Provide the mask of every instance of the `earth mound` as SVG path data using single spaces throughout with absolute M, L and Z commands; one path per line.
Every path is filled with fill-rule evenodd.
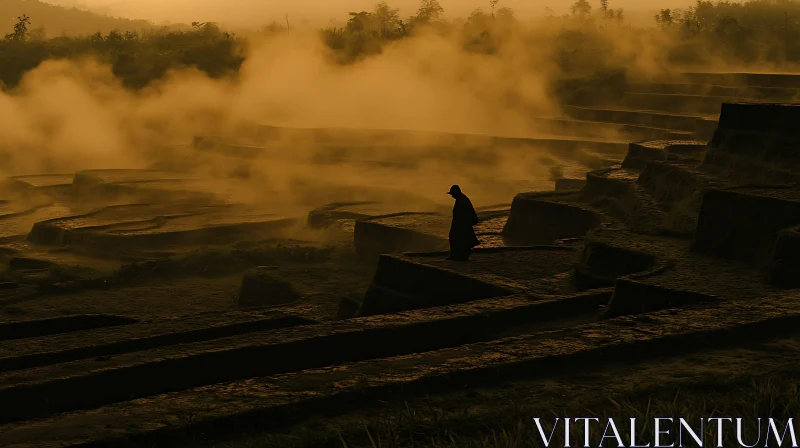
M 539 193 L 524 193 L 516 196 L 513 200 L 509 217 L 502 231 L 504 237 L 516 244 L 528 245 L 543 244 L 551 244 L 554 240 L 584 236 L 589 230 L 599 227 L 606 220 L 603 216 L 587 207 L 576 203 L 561 202 L 556 200 L 569 198 L 572 193 L 543 194 Z
M 616 279 L 635 273 L 639 273 L 653 269 L 656 265 L 657 259 L 655 255 L 642 251 L 615 246 L 602 241 L 597 241 L 587 238 L 585 243 L 580 262 L 575 266 L 574 279 L 578 290 L 585 290 L 613 286 Z
M 294 302 L 300 299 L 300 295 L 295 289 L 290 282 L 280 277 L 280 272 L 268 267 L 259 267 L 248 271 L 244 274 L 238 296 L 238 304 L 242 307 L 258 307 L 282 305 Z
M 555 180 L 555 191 L 559 192 L 566 191 L 576 190 L 580 190 L 586 185 L 586 180 L 584 179 L 559 178 Z

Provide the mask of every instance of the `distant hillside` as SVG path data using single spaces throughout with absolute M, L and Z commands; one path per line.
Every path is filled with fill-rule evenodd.
M 26 14 L 30 17 L 31 23 L 29 30 L 43 29 L 47 37 L 56 37 L 65 33 L 69 35 L 90 35 L 99 31 L 104 34 L 115 29 L 122 31 L 139 31 L 153 27 L 153 23 L 143 20 L 134 20 L 104 16 L 73 8 L 67 8 L 53 5 L 36 0 L 0 0 L 0 38 L 13 30 L 16 17 Z

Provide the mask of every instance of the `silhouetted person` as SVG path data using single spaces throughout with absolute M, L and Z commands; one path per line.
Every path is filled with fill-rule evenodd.
M 472 227 L 478 223 L 478 217 L 470 200 L 466 195 L 462 193 L 459 185 L 453 185 L 448 193 L 456 200 L 453 209 L 453 216 L 449 234 L 450 252 L 449 260 L 467 261 L 469 257 L 471 250 L 480 243 Z

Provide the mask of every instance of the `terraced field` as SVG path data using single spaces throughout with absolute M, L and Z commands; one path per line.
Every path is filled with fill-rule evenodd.
M 794 100 L 800 75 L 688 74 L 669 83 L 633 83 L 615 105 L 565 105 L 562 117 L 531 118 L 534 139 L 377 130 L 334 130 L 261 127 L 241 138 L 199 137 L 190 149 L 221 165 L 236 161 L 252 167 L 286 161 L 315 173 L 291 191 L 269 190 L 269 201 L 245 200 L 236 193 L 254 184 L 240 178 L 205 180 L 201 174 L 148 169 L 84 171 L 70 175 L 22 175 L 8 179 L 0 199 L 0 259 L 7 266 L 0 279 L 0 402 L 13 404 L 0 407 L 0 447 L 137 446 L 248 446 L 270 439 L 268 446 L 297 446 L 301 430 L 308 446 L 335 446 L 382 410 L 427 400 L 438 409 L 481 421 L 507 408 L 510 401 L 612 386 L 621 390 L 679 389 L 729 374 L 796 373 L 800 266 L 800 149 L 796 123 L 800 106 L 767 103 Z M 446 260 L 450 202 L 444 192 L 458 182 L 477 206 L 479 246 L 467 263 Z M 275 149 L 302 139 L 315 150 L 299 154 Z M 452 180 L 428 176 L 431 164 L 455 168 Z M 503 178 L 504 160 L 521 160 L 532 165 Z M 338 173 L 363 173 L 346 181 Z

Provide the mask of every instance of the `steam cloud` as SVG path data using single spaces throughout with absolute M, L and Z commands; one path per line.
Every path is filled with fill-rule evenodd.
M 189 169 L 209 176 L 228 177 L 237 170 L 246 169 L 248 199 L 258 200 L 275 192 L 286 192 L 310 185 L 322 190 L 345 186 L 393 188 L 440 201 L 450 183 L 481 184 L 480 201 L 508 202 L 513 191 L 484 183 L 485 179 L 548 179 L 552 168 L 539 154 L 501 151 L 469 164 L 467 153 L 448 157 L 421 158 L 414 171 L 351 165 L 310 165 L 317 152 L 311 141 L 287 140 L 267 157 L 251 163 L 197 152 L 183 147 L 196 135 L 232 135 L 249 122 L 294 127 L 328 127 L 404 129 L 528 137 L 539 134 L 531 124 L 531 117 L 560 114 L 550 91 L 554 77 L 564 76 L 554 62 L 564 33 L 539 25 L 519 25 L 504 31 L 499 53 L 486 55 L 465 51 L 462 37 L 451 31 L 431 29 L 386 46 L 381 54 L 350 65 L 338 65 L 316 32 L 300 31 L 250 39 L 245 63 L 236 78 L 214 80 L 195 70 L 178 71 L 140 92 L 125 90 L 108 67 L 91 59 L 47 61 L 28 73 L 16 91 L 0 94 L 0 154 L 4 159 L 0 174 L 65 173 L 94 168 L 142 168 L 152 166 Z M 620 29 L 618 37 L 608 32 L 603 43 L 615 42 L 602 57 L 639 76 L 653 76 L 663 73 L 658 37 L 630 39 L 632 31 Z M 374 155 L 379 162 L 411 157 L 400 147 L 392 153 L 385 150 Z M 328 194 L 310 201 L 361 198 Z

